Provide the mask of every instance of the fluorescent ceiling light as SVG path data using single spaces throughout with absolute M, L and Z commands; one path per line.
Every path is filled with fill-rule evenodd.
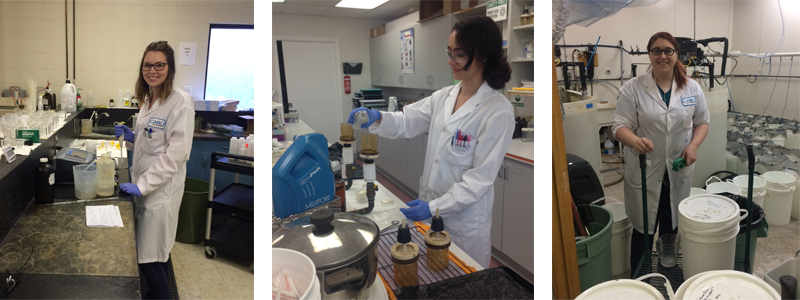
M 389 0 L 343 0 L 334 7 L 346 8 L 363 9 L 373 9 L 379 6 L 388 1 Z
M 284 0 L 272 0 L 273 3 L 283 3 L 286 1 Z

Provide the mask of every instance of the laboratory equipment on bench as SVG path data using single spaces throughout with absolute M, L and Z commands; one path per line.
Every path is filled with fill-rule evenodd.
M 434 218 L 432 218 L 430 230 L 426 231 L 425 236 L 425 242 L 427 249 L 427 264 L 428 268 L 434 271 L 444 271 L 449 265 L 449 247 L 451 243 L 451 237 L 449 233 L 444 230 L 444 225 L 442 217 L 439 216 L 439 210 L 437 207 Z
M 419 247 L 416 243 L 412 242 L 410 230 L 404 218 L 398 231 L 397 242 L 391 248 L 391 253 L 394 270 L 394 280 L 397 285 L 403 287 L 414 286 L 418 284 L 418 277 L 417 264 L 419 257 Z
M 55 162 L 55 180 L 59 183 L 72 183 L 74 179 L 73 170 L 73 166 L 81 164 L 88 164 L 95 160 L 95 155 L 86 151 L 78 149 L 64 147 L 56 153 L 54 160 Z
M 369 133 L 363 133 L 361 136 L 361 147 L 359 155 L 363 160 L 363 176 L 366 183 L 366 192 L 368 207 L 352 211 L 353 212 L 359 214 L 368 214 L 373 210 L 375 202 L 376 186 L 376 173 L 375 160 L 378 156 L 378 138 L 377 134 Z
M 331 201 L 335 198 L 335 191 L 333 174 L 330 170 L 330 162 L 328 154 L 327 141 L 323 135 L 318 133 L 314 133 L 297 137 L 296 141 L 288 148 L 273 167 L 272 176 L 273 188 L 272 192 L 274 215 L 280 218 L 285 218 L 291 215 L 303 212 Z
M 75 86 L 69 82 L 71 81 L 67 79 L 65 84 L 61 90 L 61 99 L 62 107 L 63 111 L 68 112 L 76 112 L 76 99 L 77 91 Z
M 106 197 L 114 195 L 115 185 L 115 163 L 107 152 L 101 155 L 100 159 L 98 159 L 97 164 L 98 171 L 97 178 L 97 195 L 102 197 Z
M 340 138 L 340 144 L 342 144 L 342 154 L 341 179 L 346 182 L 345 190 L 349 189 L 352 185 L 353 181 L 353 172 L 355 168 L 353 165 L 353 144 L 355 143 L 354 126 L 348 123 L 341 123 L 340 128 L 341 135 Z
M 55 186 L 55 169 L 48 162 L 48 158 L 42 157 L 40 159 L 40 163 L 35 172 L 35 199 L 37 203 L 44 204 L 54 202 Z
M 97 195 L 97 186 L 98 168 L 94 165 L 82 164 L 72 166 L 71 170 L 74 174 L 75 179 L 74 182 L 74 197 L 80 200 L 87 200 L 94 199 Z

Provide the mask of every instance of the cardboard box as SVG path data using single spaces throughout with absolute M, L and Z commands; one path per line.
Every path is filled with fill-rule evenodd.
M 238 117 L 248 120 L 247 121 L 247 125 L 246 132 L 250 134 L 254 134 L 254 128 L 255 130 L 254 123 L 254 116 L 250 115 L 243 115 Z
M 420 0 L 420 13 L 419 17 L 421 21 L 425 21 L 436 18 L 440 16 L 449 14 L 473 7 L 477 5 L 477 0 Z M 441 14 L 438 13 L 441 9 Z
M 448 14 L 456 12 L 473 7 L 477 6 L 477 0 L 443 0 L 444 4 L 443 5 L 443 14 Z
M 385 25 L 380 25 L 382 26 L 379 26 L 370 30 L 370 38 L 374 38 L 378 36 L 384 35 L 386 33 L 386 29 Z

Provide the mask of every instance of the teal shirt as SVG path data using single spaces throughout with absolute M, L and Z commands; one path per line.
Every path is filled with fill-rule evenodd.
M 665 105 L 669 106 L 669 101 L 671 93 L 671 89 L 665 93 L 659 86 L 658 89 L 662 98 L 662 100 L 667 104 Z

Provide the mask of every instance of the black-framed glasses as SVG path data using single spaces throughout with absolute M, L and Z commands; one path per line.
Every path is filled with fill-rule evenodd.
M 159 63 L 161 62 L 154 64 L 146 64 L 148 63 L 143 64 L 142 69 L 142 71 L 148 71 L 152 68 L 155 68 L 156 71 L 163 71 L 166 65 L 168 65 L 168 63 Z
M 672 56 L 675 52 L 676 50 L 671 48 L 661 49 L 657 48 L 653 48 L 649 50 L 650 54 L 654 55 L 655 56 L 659 56 L 663 53 L 667 56 Z
M 459 64 L 463 63 L 467 61 L 469 57 L 465 52 L 453 52 L 448 49 L 446 49 L 446 54 L 448 58 L 454 62 Z

